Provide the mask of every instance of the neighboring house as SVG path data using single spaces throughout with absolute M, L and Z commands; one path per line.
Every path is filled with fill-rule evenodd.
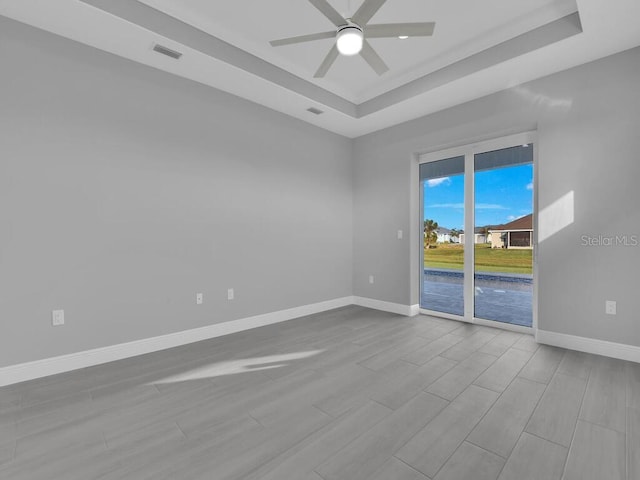
M 506 224 L 493 227 L 489 230 L 489 242 L 493 248 L 522 249 L 533 249 L 533 232 L 532 213 Z
M 437 240 L 436 243 L 448 243 L 452 242 L 451 231 L 451 230 L 443 227 L 439 227 L 436 231 L 437 236 Z
M 437 238 L 436 243 L 460 243 L 460 237 L 457 235 L 452 235 L 452 230 L 444 227 L 439 227 L 436 231 Z
M 487 243 L 488 241 L 488 237 L 486 233 L 485 234 L 487 227 L 477 227 L 474 232 L 474 243 L 476 244 L 480 244 Z M 459 239 L 459 243 L 464 243 L 465 234 L 464 233 L 460 235 Z

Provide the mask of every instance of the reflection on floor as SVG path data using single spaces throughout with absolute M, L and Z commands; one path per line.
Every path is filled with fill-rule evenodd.
M 474 317 L 529 327 L 532 325 L 532 299 L 533 293 L 532 276 L 528 275 L 496 273 L 478 273 L 475 277 L 475 294 Z M 425 269 L 421 302 L 421 307 L 430 310 L 464 316 L 463 291 L 463 274 L 459 271 L 439 269 Z
M 505 480 L 509 479 L 582 480 L 640 479 L 640 365 L 536 344 L 529 335 L 423 316 L 410 318 L 353 306 L 333 311 L 74 372 L 0 388 L 0 478 L 10 480 L 166 479 L 265 480 Z

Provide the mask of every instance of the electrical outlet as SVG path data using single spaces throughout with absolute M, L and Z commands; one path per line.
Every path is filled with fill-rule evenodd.
M 397 239 L 399 240 L 403 239 L 403 232 L 402 230 L 398 230 L 397 233 Z
M 227 292 L 227 299 L 229 300 L 233 300 L 234 298 L 234 290 L 233 288 L 229 288 Z
M 617 313 L 617 302 L 608 300 L 606 301 L 605 302 L 605 310 L 606 314 L 611 315 L 616 315 Z
M 199 305 L 203 304 L 203 294 L 201 293 L 197 293 L 196 296 L 196 304 Z
M 373 275 L 369 275 L 369 282 L 370 284 L 374 284 L 374 277 Z
M 64 316 L 64 310 L 53 310 L 52 313 L 52 325 L 55 326 L 60 326 L 64 325 L 65 321 Z

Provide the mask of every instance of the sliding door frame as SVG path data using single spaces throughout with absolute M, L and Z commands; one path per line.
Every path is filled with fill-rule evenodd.
M 464 232 L 475 232 L 475 155 L 478 154 L 525 144 L 532 145 L 533 151 L 533 256 L 532 260 L 533 280 L 532 315 L 532 328 L 490 320 L 482 319 L 474 317 L 474 297 L 475 287 L 474 256 L 475 252 L 474 243 L 474 235 L 465 235 L 464 246 L 464 315 L 462 316 L 420 308 L 420 313 L 474 324 L 478 324 L 526 333 L 536 334 L 538 322 L 538 189 L 538 154 L 537 135 L 535 131 L 531 131 L 498 138 L 416 155 L 417 159 L 417 169 L 422 164 L 459 156 L 465 156 L 464 189 Z M 422 228 L 419 228 L 420 234 L 417 238 L 419 255 L 419 286 L 418 299 L 420 303 L 423 286 L 424 254 Z M 424 185 L 420 180 L 419 195 L 419 204 L 420 225 L 422 225 L 424 213 Z

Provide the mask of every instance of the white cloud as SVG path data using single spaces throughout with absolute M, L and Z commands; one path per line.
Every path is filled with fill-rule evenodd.
M 475 205 L 476 210 L 477 209 L 492 210 L 505 210 L 508 208 L 507 207 L 497 204 L 489 204 L 479 203 Z
M 520 218 L 513 215 L 509 215 L 508 217 L 507 215 L 507 220 L 510 221 L 517 220 L 515 219 Z
M 464 209 L 464 203 L 444 203 L 440 204 L 425 205 L 425 208 L 445 208 Z M 491 204 L 479 203 L 475 205 L 475 209 L 490 210 L 507 210 L 507 207 L 497 204 Z
M 464 209 L 464 203 L 447 203 L 443 204 L 438 204 L 428 205 L 425 207 L 430 208 L 447 208 Z
M 533 190 L 533 182 L 531 182 L 527 184 L 526 187 L 527 190 Z
M 430 187 L 434 187 L 438 186 L 442 184 L 446 185 L 450 185 L 451 181 L 449 177 L 443 177 L 439 178 L 431 179 L 427 180 L 427 186 Z

